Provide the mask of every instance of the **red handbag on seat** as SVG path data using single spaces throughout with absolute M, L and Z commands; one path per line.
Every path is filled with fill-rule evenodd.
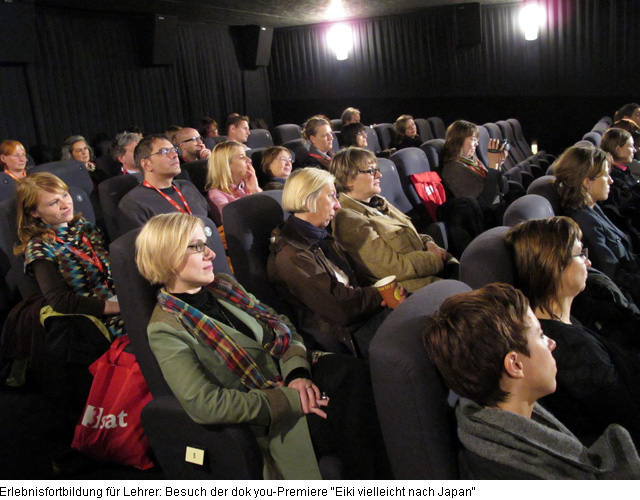
M 437 222 L 437 217 L 436 212 L 438 207 L 446 202 L 446 193 L 440 177 L 436 172 L 429 171 L 416 174 L 411 174 L 410 178 L 415 188 L 418 195 L 433 221 Z
M 140 412 L 152 398 L 134 355 L 123 351 L 130 341 L 126 335 L 116 339 L 108 350 L 88 368 L 94 377 L 85 409 L 76 427 L 72 444 L 73 448 L 95 460 L 122 464 L 136 467 L 143 470 L 150 468 L 154 465 L 148 455 L 150 447 L 140 422 Z

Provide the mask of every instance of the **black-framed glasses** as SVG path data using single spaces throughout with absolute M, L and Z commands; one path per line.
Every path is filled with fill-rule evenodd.
M 589 256 L 588 248 L 584 247 L 581 252 L 577 254 L 570 256 L 573 258 L 582 257 L 585 261 L 588 260 L 588 254 Z
M 361 131 L 356 134 L 356 136 L 367 136 L 367 132 L 365 131 Z
M 200 253 L 204 252 L 206 248 L 209 248 L 207 242 L 203 241 L 196 241 L 195 243 L 187 246 L 187 249 L 192 251 L 189 253 Z
M 375 177 L 377 174 L 381 174 L 381 172 L 380 168 L 376 167 L 372 167 L 372 168 L 365 170 L 358 170 L 357 173 L 366 174 L 367 174 L 371 175 Z
M 194 137 L 180 141 L 180 143 L 184 143 L 194 141 L 194 142 L 201 141 L 204 139 L 200 136 L 194 136 Z
M 143 158 L 146 159 L 156 154 L 166 156 L 170 153 L 173 152 L 177 154 L 179 154 L 179 148 L 177 147 L 170 147 L 165 148 L 162 148 L 157 151 L 152 153 L 146 157 Z

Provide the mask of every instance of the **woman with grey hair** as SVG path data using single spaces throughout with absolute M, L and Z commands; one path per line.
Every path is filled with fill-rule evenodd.
M 293 172 L 285 182 L 281 207 L 291 215 L 283 225 L 272 232 L 270 253 L 267 269 L 269 277 L 296 316 L 296 321 L 308 347 L 333 352 L 345 352 L 367 359 L 369 343 L 388 311 L 376 287 L 359 287 L 347 253 L 325 229 L 340 208 L 332 174 L 319 168 L 304 168 Z
M 81 162 L 89 172 L 94 184 L 97 193 L 97 185 L 108 177 L 105 172 L 98 170 L 94 161 L 95 157 L 93 150 L 84 137 L 80 135 L 74 135 L 67 138 L 64 142 L 61 149 L 61 160 L 76 160 Z

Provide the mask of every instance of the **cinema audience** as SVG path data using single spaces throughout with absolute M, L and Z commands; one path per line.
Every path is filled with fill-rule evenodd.
M 584 444 L 557 418 L 536 402 L 556 391 L 556 371 L 559 377 L 563 367 L 553 359 L 560 347 L 543 332 L 526 298 L 521 292 L 506 284 L 491 284 L 479 289 L 448 298 L 426 325 L 425 344 L 430 357 L 442 375 L 447 386 L 461 397 L 456 409 L 458 436 L 463 447 L 462 456 L 474 479 L 640 479 L 640 459 L 627 431 L 618 424 L 609 425 L 595 442 Z

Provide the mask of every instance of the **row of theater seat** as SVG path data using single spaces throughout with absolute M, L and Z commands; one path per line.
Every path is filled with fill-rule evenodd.
M 446 280 L 426 287 L 413 295 L 384 322 L 372 342 L 370 359 L 376 403 L 395 479 L 453 479 L 458 477 L 457 444 L 454 435 L 455 423 L 449 403 L 451 396 L 422 347 L 423 322 L 448 296 L 481 286 L 490 281 L 513 282 L 512 262 L 501 239 L 506 227 L 498 227 L 484 233 L 474 240 L 464 253 L 461 262 L 461 278 L 465 283 Z M 113 241 L 110 249 L 112 266 L 126 328 L 144 375 L 154 396 L 142 413 L 142 422 L 153 449 L 168 478 L 226 479 L 258 479 L 261 475 L 261 458 L 249 429 L 243 425 L 207 426 L 196 424 L 186 415 L 169 389 L 146 340 L 146 327 L 155 304 L 155 289 L 138 274 L 133 257 L 137 229 Z M 237 279 L 253 294 L 280 312 L 287 313 L 287 309 L 266 277 L 266 263 L 269 253 L 269 237 L 272 229 L 288 217 L 281 207 L 281 191 L 271 191 L 240 199 L 223 208 L 229 255 Z M 516 215 L 508 215 L 515 221 L 540 214 L 540 204 L 549 216 L 553 213 L 544 199 L 538 196 L 526 196 L 513 205 Z M 216 272 L 231 272 L 217 231 L 210 231 L 209 244 L 216 254 L 214 265 Z M 203 468 L 184 462 L 184 449 L 195 444 L 206 451 L 208 459 Z M 320 464 L 324 477 L 339 477 L 339 470 L 333 457 L 321 457 Z M 382 164 L 393 172 L 394 163 L 388 160 Z M 172 432 L 180 427 L 181 433 Z

